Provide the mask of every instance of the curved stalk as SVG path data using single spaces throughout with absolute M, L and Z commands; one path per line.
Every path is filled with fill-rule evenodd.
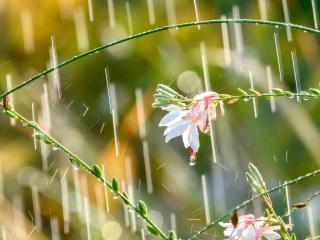
M 209 224 L 200 230 L 192 236 L 186 240 L 193 240 L 198 239 L 198 237 L 217 224 L 224 219 L 228 217 L 236 211 L 245 207 L 249 204 L 253 202 L 253 201 L 262 197 L 263 196 L 276 191 L 285 187 L 291 185 L 298 183 L 311 177 L 313 177 L 320 174 L 320 169 L 314 171 L 286 182 L 275 187 L 270 189 L 267 191 L 261 194 L 259 194 L 245 201 L 239 205 L 232 209 L 227 213 Z
M 227 23 L 251 24 L 260 25 L 266 25 L 273 26 L 279 28 L 289 28 L 310 33 L 320 35 L 320 31 L 312 28 L 296 24 L 265 20 L 247 19 L 210 19 L 212 20 L 207 20 L 191 22 L 177 24 L 164 26 L 142 32 L 132 35 L 98 47 L 83 53 L 75 56 L 70 59 L 63 62 L 54 67 L 48 69 L 36 75 L 16 86 L 10 90 L 0 95 L 0 100 L 12 93 L 33 82 L 47 75 L 57 69 L 59 69 L 76 61 L 90 55 L 99 53 L 101 51 L 110 47 L 135 39 L 143 37 L 160 32 L 166 31 L 172 29 L 177 29 L 201 25 L 207 25 Z
M 110 182 L 102 175 L 97 173 L 94 167 L 89 166 L 88 164 L 57 140 L 48 134 L 43 130 L 34 122 L 29 120 L 13 109 L 9 107 L 9 109 L 4 106 L 0 104 L 0 106 L 9 117 L 13 117 L 18 120 L 19 120 L 25 125 L 33 129 L 38 133 L 42 135 L 45 140 L 45 142 L 51 144 L 55 147 L 61 150 L 72 160 L 72 164 L 74 164 L 78 167 L 80 167 L 85 170 L 91 174 L 99 180 L 112 192 L 121 199 L 124 204 L 134 210 L 141 218 L 145 220 L 147 224 L 151 226 L 157 233 L 158 236 L 165 240 L 168 240 L 169 238 L 147 215 L 142 213 L 136 205 L 124 194 L 120 192 L 115 193 L 111 182 Z

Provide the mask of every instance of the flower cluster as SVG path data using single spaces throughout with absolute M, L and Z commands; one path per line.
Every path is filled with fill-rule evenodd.
M 173 104 L 166 106 L 160 107 L 164 110 L 169 112 L 160 120 L 159 126 L 163 126 L 167 127 L 164 132 L 165 137 L 165 141 L 168 142 L 172 139 L 181 135 L 183 140 L 184 146 L 186 148 L 191 148 L 191 158 L 195 159 L 200 146 L 199 142 L 199 138 L 198 129 L 203 133 L 207 133 L 209 130 L 209 121 L 216 120 L 217 115 L 216 110 L 217 105 L 221 106 L 220 107 L 220 111 L 222 116 L 224 115 L 224 111 L 223 102 L 219 100 L 219 94 L 211 91 L 208 91 L 195 96 L 192 100 L 191 104 L 184 108 Z
M 260 240 L 264 239 L 271 240 L 281 239 L 281 236 L 275 231 L 280 230 L 280 225 L 276 223 L 279 222 L 274 218 L 269 218 L 263 217 L 255 218 L 255 216 L 251 214 L 247 215 L 240 216 L 237 223 L 225 223 L 221 222 L 219 223 L 222 227 L 226 228 L 224 232 L 224 236 L 231 240 Z M 286 226 L 289 228 L 289 225 Z

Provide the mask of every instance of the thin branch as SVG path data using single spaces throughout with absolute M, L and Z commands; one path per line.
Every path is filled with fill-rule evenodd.
M 289 28 L 310 33 L 320 35 L 320 31 L 312 28 L 296 24 L 265 20 L 247 19 L 213 19 L 209 20 L 199 21 L 164 26 L 142 32 L 132 35 L 98 47 L 83 53 L 75 56 L 70 59 L 63 62 L 36 75 L 16 86 L 10 90 L 0 95 L 0 100 L 12 93 L 33 82 L 47 75 L 57 69 L 59 69 L 71 63 L 90 55 L 96 54 L 103 50 L 116 45 L 135 39 L 139 38 L 156 33 L 173 29 L 177 29 L 201 25 L 206 25 L 228 23 L 253 24 L 256 25 L 266 25 L 273 26 L 279 28 Z
M 82 168 L 91 174 L 103 183 L 112 192 L 120 199 L 121 199 L 124 204 L 134 210 L 141 218 L 145 220 L 148 225 L 154 230 L 154 234 L 160 237 L 165 240 L 170 239 L 147 215 L 145 210 L 142 211 L 138 204 L 137 207 L 128 197 L 126 193 L 122 193 L 115 190 L 112 182 L 109 182 L 101 173 L 97 164 L 92 167 L 88 165 L 88 164 L 57 140 L 48 134 L 40 128 L 38 124 L 34 122 L 29 120 L 17 112 L 7 103 L 4 105 L 0 105 L 4 112 L 8 117 L 17 119 L 21 121 L 24 125 L 29 127 L 35 130 L 36 134 L 41 136 L 40 140 L 41 140 L 48 144 L 52 145 L 57 148 L 63 151 L 69 158 L 72 164 Z
M 232 104 L 240 100 L 249 100 L 255 98 L 261 98 L 270 99 L 275 97 L 300 98 L 300 97 L 305 100 L 312 98 L 318 99 L 320 96 L 320 89 L 314 88 L 310 88 L 307 91 L 293 92 L 279 88 L 272 89 L 267 93 L 261 93 L 256 90 L 250 89 L 246 91 L 238 87 L 239 95 L 222 94 L 216 93 L 216 97 L 214 95 L 210 101 L 217 104 L 223 102 L 228 104 Z M 161 108 L 166 107 L 172 104 L 177 106 L 183 109 L 188 108 L 199 100 L 194 99 L 186 97 L 180 94 L 168 86 L 163 84 L 159 84 L 154 95 L 155 100 L 153 104 L 152 104 L 154 108 Z
M 216 220 L 212 222 L 206 226 L 189 238 L 186 240 L 194 240 L 198 238 L 201 235 L 224 219 L 230 216 L 230 215 L 236 211 L 245 207 L 249 204 L 253 202 L 255 200 L 262 197 L 264 195 L 274 192 L 287 186 L 295 184 L 307 179 L 311 177 L 313 177 L 320 174 L 320 169 L 314 171 L 298 177 L 292 180 L 288 181 L 273 188 L 261 194 L 259 194 L 245 201 L 241 204 L 232 209 L 227 213 Z

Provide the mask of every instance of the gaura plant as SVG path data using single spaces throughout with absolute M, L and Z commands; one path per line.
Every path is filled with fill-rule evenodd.
M 199 139 L 199 134 L 198 130 L 203 133 L 208 133 L 210 124 L 209 121 L 216 121 L 217 117 L 217 106 L 219 106 L 221 116 L 225 115 L 224 104 L 232 105 L 240 100 L 247 101 L 254 98 L 260 98 L 271 99 L 275 97 L 282 97 L 293 98 L 300 97 L 305 100 L 312 98 L 316 98 L 320 97 L 320 90 L 316 88 L 311 88 L 307 91 L 301 91 L 296 93 L 278 88 L 274 88 L 268 93 L 261 93 L 257 90 L 249 89 L 248 91 L 238 88 L 238 95 L 222 94 L 210 91 L 199 94 L 192 98 L 189 98 L 180 94 L 168 86 L 163 84 L 159 84 L 154 95 L 155 100 L 153 104 L 153 108 L 159 108 L 168 112 L 161 120 L 159 124 L 160 127 L 166 127 L 164 134 L 166 143 L 172 139 L 181 135 L 182 137 L 185 148 L 190 149 L 190 165 L 193 166 L 196 162 L 196 156 L 200 146 Z
M 252 89 L 247 90 L 239 89 L 239 93 L 234 95 L 211 92 L 202 93 L 191 98 L 183 96 L 168 86 L 160 84 L 156 90 L 154 107 L 163 109 L 168 112 L 158 125 L 167 127 L 164 133 L 166 142 L 181 135 L 185 147 L 191 149 L 191 163 L 194 164 L 200 145 L 198 136 L 199 132 L 208 133 L 209 121 L 215 121 L 217 116 L 217 107 L 219 107 L 221 115 L 224 115 L 224 104 L 230 105 L 240 100 L 247 101 L 254 98 L 264 98 L 285 97 L 292 98 L 299 97 L 303 99 L 316 98 L 320 97 L 320 90 L 312 87 L 307 91 L 293 92 L 276 88 L 267 93 L 262 93 Z M 170 29 L 174 29 L 200 25 L 228 23 L 253 24 L 259 24 L 299 30 L 315 34 L 320 34 L 319 30 L 314 29 L 294 24 L 252 19 L 218 19 L 178 24 L 157 28 L 133 35 L 91 50 L 74 57 L 27 80 L 8 91 L 0 95 L 3 101 L 0 107 L 7 116 L 21 121 L 23 125 L 32 128 L 35 132 L 35 137 L 46 144 L 59 149 L 65 153 L 72 165 L 85 170 L 100 181 L 114 194 L 115 198 L 120 199 L 124 205 L 130 208 L 144 220 L 149 233 L 163 239 L 170 240 L 178 239 L 173 231 L 165 233 L 149 218 L 147 205 L 140 199 L 136 204 L 131 200 L 126 192 L 122 192 L 118 179 L 107 180 L 99 165 L 90 166 L 78 156 L 40 128 L 37 123 L 29 120 L 17 112 L 7 101 L 6 96 L 60 68 L 92 54 L 127 41 Z M 285 187 L 302 181 L 320 174 L 320 169 L 281 184 L 268 190 L 260 173 L 254 165 L 250 164 L 246 177 L 252 188 L 258 194 L 250 199 L 245 201 L 214 221 L 195 233 L 189 240 L 197 239 L 210 228 L 218 224 L 226 228 L 224 234 L 227 239 L 258 240 L 264 238 L 270 240 L 283 238 L 287 240 L 296 240 L 295 235 L 290 232 L 291 225 L 286 224 L 284 218 L 275 212 L 273 207 L 272 200 L 269 194 Z M 265 216 L 256 217 L 251 214 L 238 216 L 238 211 L 259 198 L 262 199 L 266 207 Z M 304 202 L 292 205 L 296 209 L 305 207 L 320 192 L 318 192 Z M 223 223 L 222 221 L 231 216 L 231 223 Z

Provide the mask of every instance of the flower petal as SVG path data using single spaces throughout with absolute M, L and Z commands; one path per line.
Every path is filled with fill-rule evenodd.
M 174 128 L 167 128 L 165 132 L 166 137 L 165 140 L 166 143 L 170 141 L 172 139 L 182 134 L 188 127 L 191 123 L 187 121 L 182 121 L 184 122 L 179 122 L 177 125 L 176 123 Z
M 181 110 L 182 109 L 177 106 L 172 104 L 171 105 L 164 107 L 161 108 L 162 110 L 169 111 L 169 112 L 177 110 Z
M 176 110 L 175 110 L 168 113 L 163 117 L 159 123 L 159 126 L 167 126 L 169 125 L 180 118 L 182 114 L 182 110 L 180 109 Z
M 192 127 L 190 131 L 191 138 L 190 145 L 190 146 L 194 152 L 198 152 L 199 146 L 200 148 L 199 137 L 197 127 L 193 126 Z
M 197 95 L 192 99 L 197 100 L 204 100 L 204 98 L 209 97 L 217 97 L 219 96 L 218 93 L 212 91 L 208 91 Z
M 274 240 L 281 239 L 281 236 L 277 233 L 273 231 L 267 231 L 263 232 L 262 236 L 266 238 L 268 240 Z
M 190 146 L 191 136 L 190 137 L 191 130 L 191 126 L 192 128 L 191 123 L 186 130 L 182 133 L 183 143 L 184 143 L 184 147 L 187 148 Z
M 256 240 L 256 233 L 255 228 L 251 225 L 245 229 L 242 234 L 243 239 L 246 240 Z

